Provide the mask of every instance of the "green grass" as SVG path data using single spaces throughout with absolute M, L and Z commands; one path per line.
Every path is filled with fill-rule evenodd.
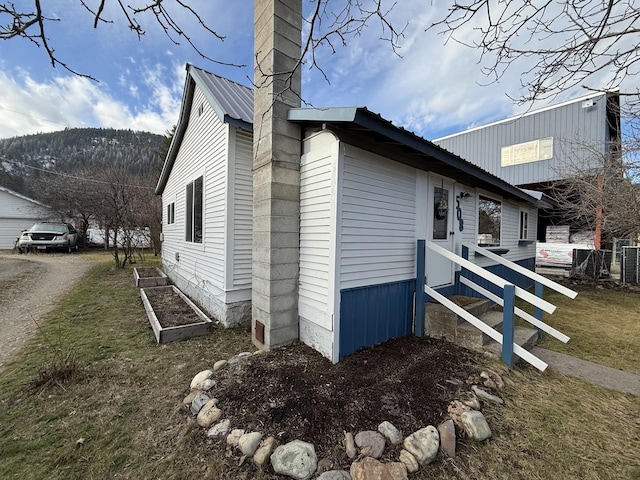
M 239 352 L 252 349 L 248 329 L 221 330 L 212 335 L 159 346 L 155 342 L 132 278 L 132 268 L 113 270 L 111 257 L 99 252 L 89 254 L 101 262 L 45 320 L 41 330 L 12 364 L 0 375 L 0 479 L 169 479 L 196 478 L 209 479 L 276 478 L 255 473 L 250 465 L 232 469 L 221 448 L 205 439 L 202 431 L 180 406 L 193 374 Z M 533 369 L 521 367 L 507 376 L 513 383 L 502 393 L 507 406 L 484 408 L 495 436 L 481 444 L 461 440 L 460 455 L 453 460 L 440 459 L 410 479 L 585 479 L 589 480 L 640 479 L 640 399 L 551 372 L 540 374 Z M 595 361 L 608 358 L 598 350 L 618 344 L 618 334 L 611 324 L 629 333 L 622 335 L 625 347 L 616 347 L 615 367 L 631 370 L 638 351 L 637 301 L 639 296 L 599 290 L 594 292 L 582 291 L 575 301 L 565 303 L 549 294 L 547 298 L 560 304 L 557 312 L 547 320 L 573 337 L 570 353 Z M 55 352 L 72 352 L 79 368 L 69 383 L 33 387 L 41 367 L 56 357 Z M 157 258 L 146 256 L 146 264 L 157 264 Z M 557 341 L 546 348 L 558 348 Z
M 640 338 L 640 294 L 604 289 L 580 289 L 577 297 L 572 300 L 554 292 L 545 291 L 546 299 L 558 307 L 552 315 L 545 314 L 544 321 L 572 338 L 568 343 L 564 344 L 546 334 L 539 346 L 618 369 L 640 374 L 639 348 Z

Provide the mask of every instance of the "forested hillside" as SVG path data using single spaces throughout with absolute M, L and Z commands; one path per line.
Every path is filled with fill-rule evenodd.
M 124 166 L 131 174 L 155 179 L 158 175 L 163 161 L 158 154 L 164 137 L 156 134 L 126 130 L 87 128 L 79 128 L 50 133 L 30 135 L 0 140 L 0 185 L 38 199 L 38 193 L 34 188 L 31 180 L 41 176 L 48 175 L 47 171 L 52 171 L 69 174 L 99 168 L 103 165 Z

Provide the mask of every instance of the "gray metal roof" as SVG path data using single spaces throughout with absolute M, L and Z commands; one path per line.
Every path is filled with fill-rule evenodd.
M 196 84 L 200 89 L 209 103 L 221 122 L 227 123 L 249 131 L 253 130 L 253 89 L 201 69 L 187 63 L 186 68 L 187 72 L 180 113 L 177 126 L 155 190 L 156 194 L 161 195 L 164 190 L 188 125 Z
M 228 79 L 203 70 L 192 65 L 188 65 L 188 72 L 202 91 L 221 121 L 228 123 L 242 122 L 246 125 L 251 126 L 253 122 L 253 89 L 240 84 Z
M 520 189 L 453 153 L 401 127 L 394 126 L 391 122 L 363 107 L 337 107 L 333 108 L 297 108 L 288 110 L 288 120 L 316 127 L 326 127 L 347 141 L 366 150 L 372 151 L 421 170 L 430 171 L 461 181 L 469 186 L 481 187 L 500 194 L 506 197 L 537 204 L 537 200 Z

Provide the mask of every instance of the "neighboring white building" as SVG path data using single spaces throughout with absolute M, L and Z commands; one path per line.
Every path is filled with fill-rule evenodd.
M 535 262 L 536 200 L 521 190 L 433 144 L 363 108 L 330 108 L 326 109 L 289 109 L 287 121 L 298 123 L 302 129 L 300 176 L 299 250 L 298 279 L 296 283 L 299 338 L 335 362 L 360 348 L 412 332 L 414 294 L 416 287 L 417 239 L 426 239 L 460 255 L 462 242 L 477 242 L 479 219 L 490 210 L 495 227 L 491 236 L 481 236 L 487 247 L 532 270 Z M 176 285 L 226 326 L 249 322 L 251 316 L 252 248 L 252 91 L 243 86 L 188 65 L 182 112 L 156 191 L 163 199 L 163 266 Z M 426 265 L 427 284 L 446 294 L 467 293 L 458 280 L 459 273 L 449 261 L 427 250 Z M 500 271 L 487 258 L 471 256 L 471 260 L 493 271 Z M 290 288 L 286 280 L 278 288 Z M 259 247 L 254 253 L 262 258 Z
M 16 240 L 20 235 L 22 230 L 30 228 L 35 222 L 59 219 L 59 215 L 49 207 L 37 201 L 15 192 L 7 188 L 0 186 L 0 249 L 12 249 Z
M 165 272 L 178 287 L 208 311 L 226 326 L 249 322 L 251 309 L 252 209 L 252 123 L 253 93 L 251 89 L 188 65 L 182 107 L 178 124 L 156 191 L 163 198 L 163 228 L 162 259 Z

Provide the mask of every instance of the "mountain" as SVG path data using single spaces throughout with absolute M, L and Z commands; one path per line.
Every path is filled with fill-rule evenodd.
M 163 136 L 139 131 L 92 128 L 76 128 L 55 132 L 0 139 L 0 185 L 35 198 L 39 196 L 30 187 L 29 179 L 53 171 L 66 174 L 73 174 L 78 171 L 106 164 L 122 164 L 127 166 L 130 172 L 136 175 L 158 177 L 162 164 L 162 160 L 158 153 L 164 140 Z

